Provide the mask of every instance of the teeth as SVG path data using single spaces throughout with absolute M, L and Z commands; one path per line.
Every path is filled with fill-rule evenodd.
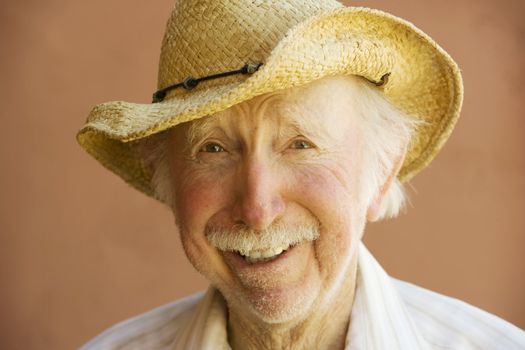
M 248 252 L 244 251 L 238 252 L 250 263 L 254 263 L 263 261 L 267 261 L 275 259 L 278 256 L 284 251 L 290 247 L 288 246 L 282 246 L 284 247 L 271 248 L 263 250 L 259 250 L 249 251 Z

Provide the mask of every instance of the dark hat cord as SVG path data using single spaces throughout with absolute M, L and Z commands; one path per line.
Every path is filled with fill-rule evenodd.
M 240 69 L 232 71 L 224 72 L 203 77 L 199 78 L 195 78 L 189 75 L 183 82 L 172 85 L 157 91 L 153 94 L 153 99 L 152 103 L 162 102 L 166 96 L 169 91 L 176 89 L 181 87 L 187 90 L 190 90 L 194 88 L 202 81 L 220 78 L 232 75 L 239 74 L 252 74 L 256 72 L 264 63 L 260 63 L 256 64 L 246 64 Z M 384 85 L 389 81 L 390 71 L 381 77 L 379 81 L 374 81 L 367 79 L 368 80 L 375 85 L 379 87 Z
M 232 71 L 224 72 L 203 77 L 199 78 L 195 78 L 189 75 L 183 82 L 172 85 L 157 91 L 153 94 L 153 99 L 152 103 L 155 103 L 163 101 L 169 91 L 176 89 L 181 87 L 187 90 L 190 90 L 194 88 L 202 81 L 220 78 L 232 75 L 239 74 L 252 74 L 258 70 L 263 63 L 253 64 L 250 63 L 245 65 L 240 69 Z

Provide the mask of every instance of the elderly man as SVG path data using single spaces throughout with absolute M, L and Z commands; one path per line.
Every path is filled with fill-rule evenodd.
M 396 215 L 404 204 L 403 184 L 429 163 L 447 139 L 459 115 L 462 98 L 462 84 L 458 68 L 451 58 L 426 35 L 405 21 L 377 10 L 344 7 L 336 1 L 258 0 L 178 0 L 167 26 L 160 61 L 158 90 L 151 105 L 111 102 L 95 107 L 77 138 L 81 145 L 99 161 L 137 189 L 165 203 L 172 209 L 186 255 L 195 268 L 211 282 L 209 290 L 164 306 L 113 327 L 86 345 L 83 349 L 525 349 L 525 333 L 502 320 L 466 304 L 388 277 L 361 242 L 366 222 Z

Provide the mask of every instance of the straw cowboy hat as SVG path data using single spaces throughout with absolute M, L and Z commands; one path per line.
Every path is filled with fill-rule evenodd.
M 361 76 L 377 86 L 391 103 L 409 115 L 423 121 L 409 147 L 405 161 L 398 177 L 402 181 L 407 181 L 428 164 L 447 140 L 459 116 L 463 92 L 461 76 L 458 67 L 448 54 L 428 36 L 410 23 L 387 13 L 366 8 L 346 7 L 334 0 L 177 0 L 168 22 L 161 50 L 158 78 L 158 89 L 151 104 L 140 104 L 120 101 L 98 104 L 88 116 L 86 124 L 76 135 L 81 146 L 107 168 L 117 174 L 134 187 L 148 195 L 153 196 L 150 171 L 142 165 L 135 142 L 181 123 L 204 117 L 261 94 L 301 85 L 328 76 L 344 74 Z

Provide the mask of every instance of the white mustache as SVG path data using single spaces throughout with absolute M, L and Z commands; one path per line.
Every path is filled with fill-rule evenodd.
M 300 225 L 291 226 L 280 223 L 273 224 L 264 230 L 255 230 L 245 226 L 230 230 L 220 227 L 206 227 L 205 234 L 208 241 L 214 246 L 220 250 L 225 251 L 237 251 L 244 255 L 252 251 L 261 251 L 270 249 L 281 248 L 285 249 L 290 246 L 292 246 L 304 241 L 312 241 L 317 239 L 320 234 L 320 226 L 317 221 L 313 220 Z

